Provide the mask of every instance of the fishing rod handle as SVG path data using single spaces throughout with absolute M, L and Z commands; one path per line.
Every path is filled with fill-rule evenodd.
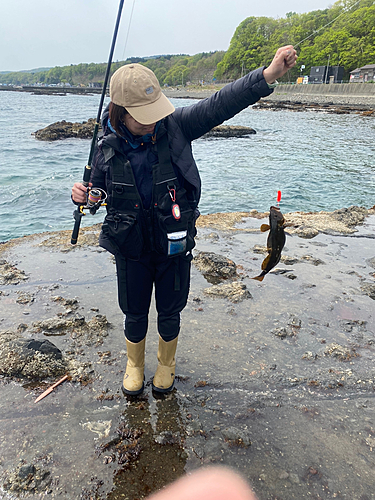
M 77 243 L 78 239 L 79 232 L 81 220 L 83 215 L 85 215 L 83 211 L 81 211 L 82 207 L 80 206 L 74 211 L 73 215 L 75 222 L 71 237 L 71 244 L 74 245 Z

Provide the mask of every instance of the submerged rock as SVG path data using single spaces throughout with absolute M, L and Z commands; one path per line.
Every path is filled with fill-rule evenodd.
M 40 468 L 33 464 L 28 465 L 21 462 L 8 476 L 3 484 L 5 490 L 12 492 L 25 494 L 26 493 L 37 493 L 45 490 L 51 482 L 50 473 L 48 470 Z
M 251 445 L 251 435 L 249 431 L 244 429 L 240 429 L 235 427 L 228 427 L 221 432 L 225 440 L 233 444 L 238 444 L 236 445 L 247 447 Z
M 35 332 L 42 333 L 47 336 L 60 336 L 69 334 L 74 339 L 79 339 L 87 345 L 91 345 L 94 343 L 99 346 L 103 341 L 103 337 L 107 336 L 110 325 L 105 315 L 97 314 L 90 320 L 86 321 L 84 316 L 77 315 L 71 318 L 64 318 L 58 317 L 50 318 L 33 323 L 33 331 Z
M 252 298 L 251 293 L 247 289 L 246 284 L 239 282 L 234 282 L 217 285 L 213 285 L 212 287 L 204 289 L 204 292 L 206 295 L 230 299 L 229 300 L 234 303 L 242 302 L 243 300 Z
M 47 335 L 64 335 L 68 329 L 83 326 L 85 323 L 85 318 L 81 316 L 77 316 L 69 319 L 57 318 L 51 318 L 33 323 L 34 330 L 37 332 L 41 332 Z
M 361 289 L 364 294 L 369 296 L 371 299 L 375 300 L 375 283 L 372 283 L 366 282 L 361 285 Z
M 354 351 L 350 349 L 333 342 L 327 346 L 324 352 L 325 355 L 328 356 L 334 357 L 340 360 L 341 361 L 346 361 L 358 355 L 354 352 Z

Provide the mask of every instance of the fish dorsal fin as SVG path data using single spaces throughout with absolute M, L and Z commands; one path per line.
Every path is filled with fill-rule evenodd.
M 270 230 L 270 226 L 267 224 L 262 224 L 260 228 L 261 233 L 262 232 L 265 232 L 269 230 Z

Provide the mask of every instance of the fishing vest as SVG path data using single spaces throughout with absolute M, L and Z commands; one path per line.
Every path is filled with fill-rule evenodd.
M 196 234 L 194 212 L 187 199 L 186 190 L 179 186 L 178 180 L 171 162 L 167 134 L 165 133 L 157 141 L 158 157 L 158 163 L 153 166 L 153 179 L 151 208 L 146 211 L 143 207 L 141 198 L 137 188 L 131 164 L 125 155 L 118 153 L 111 147 L 102 147 L 105 161 L 109 166 L 112 184 L 108 193 L 107 206 L 107 213 L 102 228 L 102 235 L 109 244 L 104 247 L 114 254 L 119 253 L 126 258 L 138 260 L 144 252 L 153 251 L 172 257 L 188 253 L 195 245 L 194 238 Z

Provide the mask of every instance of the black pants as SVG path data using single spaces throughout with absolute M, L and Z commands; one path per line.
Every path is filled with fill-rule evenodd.
M 155 284 L 155 297 L 158 316 L 158 332 L 165 342 L 169 342 L 178 336 L 180 328 L 180 313 L 186 305 L 190 286 L 190 270 L 192 255 L 169 258 L 154 252 L 143 255 L 138 261 L 126 259 L 120 256 L 116 256 L 118 291 L 119 306 L 125 315 L 125 335 L 128 340 L 134 343 L 138 343 L 146 336 L 148 325 L 148 316 L 153 287 Z

